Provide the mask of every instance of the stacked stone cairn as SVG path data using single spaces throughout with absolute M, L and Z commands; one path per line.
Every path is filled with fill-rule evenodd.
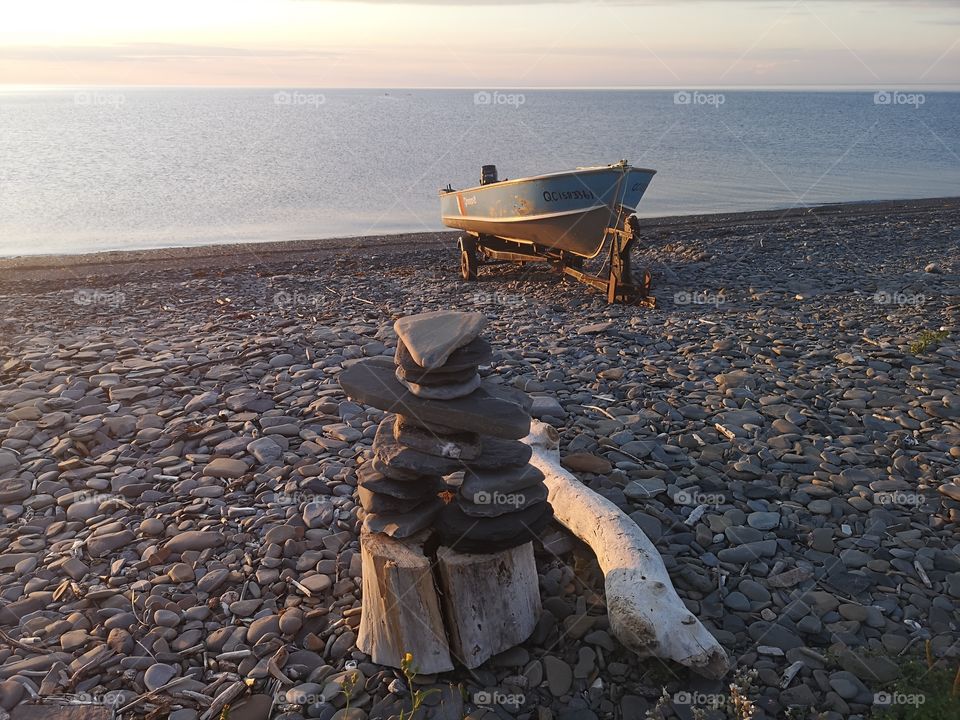
M 389 412 L 380 424 L 373 443 L 373 459 L 358 470 L 358 489 L 366 529 L 402 540 L 429 528 L 437 531 L 441 544 L 468 554 L 496 552 L 523 544 L 537 535 L 553 517 L 542 472 L 528 464 L 532 450 L 519 440 L 530 431 L 529 399 L 524 393 L 482 380 L 477 369 L 492 359 L 491 345 L 479 335 L 487 324 L 482 313 L 439 311 L 400 318 L 394 325 L 399 339 L 393 365 L 383 357 L 359 361 L 342 372 L 339 381 L 349 397 Z M 457 487 L 456 479 L 462 471 L 462 479 Z

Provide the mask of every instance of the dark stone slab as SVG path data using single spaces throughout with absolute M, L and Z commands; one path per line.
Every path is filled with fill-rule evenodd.
M 477 372 L 475 366 L 471 366 L 465 369 L 449 371 L 442 369 L 433 371 L 420 368 L 416 370 L 408 370 L 401 367 L 397 367 L 397 372 L 402 379 L 412 383 L 429 387 L 463 383 L 472 379 Z
M 444 507 L 444 503 L 439 499 L 431 499 L 407 513 L 369 513 L 364 520 L 364 525 L 369 531 L 383 533 L 395 538 L 407 538 L 432 525 Z
M 401 499 L 412 499 L 435 495 L 444 489 L 445 485 L 440 477 L 419 477 L 413 480 L 401 481 L 389 478 L 375 470 L 370 463 L 358 470 L 358 484 L 372 492 L 387 495 Z
M 357 492 L 361 506 L 369 513 L 407 513 L 412 511 L 428 497 L 422 494 L 410 499 L 401 499 L 385 493 L 375 492 L 365 485 L 359 485 Z
M 422 473 L 414 472 L 397 468 L 391 467 L 385 463 L 378 457 L 374 456 L 371 463 L 372 469 L 392 480 L 403 482 L 412 482 L 420 479 L 426 476 Z
M 483 437 L 481 444 L 481 451 L 477 458 L 467 461 L 466 464 L 469 468 L 477 471 L 526 466 L 532 456 L 532 448 L 523 442 L 490 437 Z
M 457 501 L 464 513 L 472 517 L 496 517 L 511 513 L 516 513 L 535 505 L 541 504 L 547 500 L 548 492 L 546 486 L 541 482 L 511 493 L 492 492 L 479 492 L 473 495 L 465 496 L 462 491 Z
M 395 363 L 405 371 L 422 371 L 433 370 L 445 372 L 452 372 L 475 368 L 479 365 L 489 362 L 493 354 L 491 344 L 482 338 L 478 337 L 466 345 L 454 351 L 442 367 L 429 369 L 418 364 L 409 351 L 402 340 L 399 340 L 395 354 Z
M 496 552 L 521 545 L 537 537 L 554 516 L 549 503 L 543 503 L 529 507 L 519 512 L 492 518 L 477 518 L 466 515 L 456 502 L 444 507 L 436 523 L 436 527 L 442 544 L 462 552 L 473 553 L 487 553 Z
M 454 351 L 466 345 L 479 336 L 487 324 L 487 318 L 481 312 L 463 312 L 444 310 L 439 310 L 401 317 L 394 324 L 394 329 L 416 363 L 424 368 L 433 369 L 443 366 Z
M 410 382 L 399 377 L 399 370 L 397 370 L 398 381 L 416 396 L 421 398 L 447 401 L 467 396 L 479 388 L 481 383 L 480 375 L 476 373 L 466 382 L 452 384 L 428 386 Z
M 478 493 L 515 493 L 533 485 L 543 483 L 544 475 L 539 469 L 531 465 L 506 468 L 494 470 L 480 470 L 472 469 L 465 472 L 460 492 L 463 497 L 470 499 Z
M 520 439 L 529 433 L 530 417 L 522 407 L 506 398 L 517 394 L 484 384 L 476 391 L 465 397 L 444 401 L 421 399 L 409 392 L 396 378 L 394 366 L 385 358 L 370 358 L 353 364 L 340 373 L 339 381 L 346 394 L 356 400 L 389 412 L 396 412 L 414 420 L 418 423 L 512 439 Z
M 464 433 L 442 434 L 431 432 L 407 420 L 399 415 L 391 415 L 394 421 L 393 430 L 394 437 L 400 444 L 427 454 L 469 461 L 479 457 L 481 450 L 481 443 L 480 436 L 475 433 Z
M 395 439 L 393 431 L 394 421 L 393 416 L 389 416 L 379 423 L 373 444 L 373 450 L 377 459 L 391 470 L 397 470 L 418 473 L 422 475 L 446 475 L 463 468 L 462 460 L 425 453 L 402 445 Z

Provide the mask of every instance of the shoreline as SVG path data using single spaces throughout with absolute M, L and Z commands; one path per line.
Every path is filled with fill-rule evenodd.
M 5 315 L 0 324 L 0 578 L 0 625 L 18 645 L 1 648 L 0 708 L 26 699 L 20 687 L 71 663 L 85 673 L 95 652 L 104 661 L 76 690 L 133 704 L 160 677 L 191 684 L 194 692 L 143 701 L 147 713 L 167 702 L 180 720 L 197 720 L 223 688 L 195 680 L 208 672 L 249 679 L 249 699 L 236 701 L 231 718 L 251 717 L 248 702 L 287 720 L 319 716 L 299 697 L 326 687 L 351 660 L 365 679 L 353 702 L 359 720 L 395 717 L 410 697 L 398 693 L 395 675 L 355 647 L 363 603 L 359 531 L 364 516 L 357 490 L 384 413 L 347 398 L 337 376 L 359 359 L 396 356 L 395 318 L 440 309 L 483 312 L 494 355 L 481 372 L 485 380 L 537 396 L 535 415 L 558 430 L 562 458 L 581 482 L 629 515 L 657 550 L 681 599 L 739 666 L 756 670 L 742 690 L 767 719 L 785 717 L 789 705 L 828 709 L 823 718 L 864 717 L 910 663 L 928 670 L 926 652 L 952 683 L 958 657 L 956 615 L 960 610 L 960 201 L 930 202 L 649 221 L 635 261 L 653 270 L 656 306 L 607 305 L 603 294 L 557 276 L 542 265 L 483 267 L 478 282 L 461 281 L 450 233 L 359 239 L 350 247 L 320 244 L 282 250 L 154 258 L 136 263 L 124 257 L 59 268 L 7 269 L 0 279 Z M 553 524 L 534 545 L 543 609 L 534 635 L 477 671 L 424 676 L 422 688 L 456 704 L 429 712 L 427 720 L 478 715 L 470 699 L 491 688 L 523 697 L 523 712 L 565 717 L 574 699 L 590 701 L 590 719 L 641 718 L 663 693 L 722 692 L 725 683 L 696 680 L 680 667 L 650 685 L 650 667 L 611 634 L 603 572 L 561 525 Z M 270 661 L 291 679 L 279 694 Z M 613 692 L 591 696 L 597 679 Z
M 258 260 L 293 262 L 315 260 L 325 256 L 354 255 L 360 250 L 363 257 L 427 247 L 441 247 L 461 233 L 456 230 L 441 230 L 434 232 L 426 232 L 242 243 L 225 243 L 140 250 L 114 250 L 72 254 L 26 255 L 0 258 L 0 283 L 29 279 L 50 280 L 60 277 L 77 279 L 79 273 L 88 276 L 113 275 L 124 271 L 124 267 L 150 265 L 159 270 L 189 267 L 193 269 L 216 267 L 221 270 L 249 265 Z M 683 231 L 693 229 L 716 230 L 742 228 L 771 223 L 785 222 L 807 217 L 850 220 L 886 214 L 905 216 L 960 209 L 960 196 L 911 200 L 888 200 L 839 203 L 787 209 L 669 216 L 640 219 L 641 228 L 659 231 Z M 69 267 L 65 267 L 65 259 L 69 259 Z

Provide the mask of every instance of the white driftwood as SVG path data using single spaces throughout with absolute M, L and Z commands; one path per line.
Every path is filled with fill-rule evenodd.
M 441 546 L 437 552 L 441 588 L 452 655 L 468 669 L 476 668 L 492 656 L 520 644 L 533 633 L 541 610 L 538 577 L 532 542 L 494 554 L 465 554 Z
M 604 575 L 608 614 L 611 628 L 621 642 L 642 657 L 652 656 L 676 661 L 707 677 L 720 678 L 727 672 L 729 664 L 725 651 L 711 634 L 685 606 L 675 590 L 658 551 L 637 525 L 610 501 L 587 488 L 560 464 L 558 445 L 559 437 L 555 429 L 534 419 L 530 434 L 524 439 L 534 450 L 531 462 L 543 472 L 556 519 L 593 549 Z
M 357 647 L 379 664 L 398 668 L 405 653 L 412 653 L 418 672 L 429 674 L 452 670 L 453 666 L 433 574 L 433 562 L 423 554 L 422 544 L 412 540 L 402 542 L 381 534 L 364 531 L 361 535 L 362 577 L 362 608 Z

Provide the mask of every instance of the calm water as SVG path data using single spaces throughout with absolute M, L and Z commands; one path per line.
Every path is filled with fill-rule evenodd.
M 647 215 L 776 208 L 830 202 L 960 195 L 960 93 L 927 93 L 922 100 L 901 96 L 877 105 L 873 93 L 725 92 L 721 98 L 698 95 L 685 104 L 668 91 L 526 91 L 520 96 L 482 94 L 478 105 L 472 91 L 301 90 L 278 97 L 271 90 L 147 89 L 93 89 L 34 92 L 0 92 L 0 255 L 70 252 L 323 237 L 440 229 L 436 190 L 450 181 L 456 188 L 476 184 L 481 163 L 497 163 L 502 178 L 615 162 L 622 158 L 659 171 L 640 209 Z

